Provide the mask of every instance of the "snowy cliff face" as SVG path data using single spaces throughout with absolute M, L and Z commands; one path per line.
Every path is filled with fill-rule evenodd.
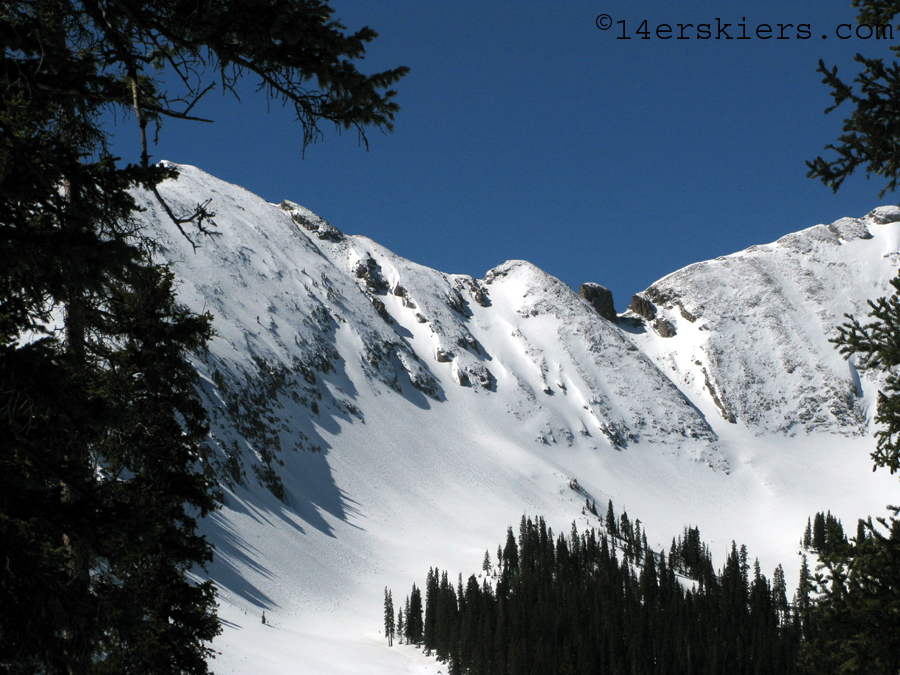
M 820 225 L 783 237 L 771 245 L 752 247 L 740 253 L 689 266 L 662 279 L 640 294 L 653 308 L 640 317 L 644 333 L 635 337 L 638 344 L 654 355 L 656 361 L 697 402 L 713 403 L 717 414 L 729 422 L 740 424 L 758 434 L 770 431 L 789 434 L 822 431 L 854 435 L 867 433 L 867 417 L 862 385 L 852 362 L 846 363 L 830 343 L 846 313 L 865 316 L 865 300 L 882 293 L 897 270 L 897 231 L 900 209 L 883 206 L 861 219 L 844 218 L 830 225 Z M 659 326 L 670 327 L 668 338 Z
M 206 380 L 219 456 L 234 482 L 245 482 L 247 466 L 280 496 L 282 451 L 318 451 L 324 446 L 316 422 L 329 417 L 349 423 L 384 411 L 384 399 L 371 412 L 360 407 L 360 387 L 382 396 L 406 398 L 426 408 L 447 401 L 447 389 L 464 390 L 468 398 L 489 397 L 516 421 L 518 443 L 571 446 L 577 436 L 598 447 L 623 449 L 640 440 L 685 449 L 712 466 L 725 468 L 712 427 L 678 388 L 636 345 L 628 333 L 602 317 L 568 286 L 525 261 L 509 261 L 488 272 L 483 280 L 438 272 L 403 259 L 366 238 L 345 235 L 303 207 L 288 201 L 276 206 L 187 166 L 178 182 L 164 185 L 164 194 L 175 208 L 187 212 L 195 203 L 212 198 L 219 234 L 201 241 L 198 250 L 171 228 L 150 198 L 142 199 L 146 222 L 166 241 L 162 256 L 178 264 L 181 297 L 193 307 L 213 312 L 217 336 L 199 369 Z
M 202 525 L 218 551 L 209 575 L 217 582 L 226 631 L 214 645 L 222 653 L 213 666 L 219 673 L 436 673 L 440 668 L 409 646 L 386 648 L 380 636 L 383 588 L 402 594 L 433 565 L 470 575 L 524 513 L 543 516 L 558 531 L 598 524 L 583 508 L 587 497 L 604 507 L 608 498 L 644 523 L 654 549 L 665 548 L 686 523 L 698 526 L 715 551 L 726 552 L 732 539 L 747 543 L 767 574 L 780 562 L 791 579 L 798 538 L 809 515 L 827 508 L 850 524 L 895 499 L 895 480 L 871 472 L 871 413 L 878 382 L 858 373 L 827 343 L 844 312 L 864 313 L 866 299 L 883 293 L 900 260 L 900 210 L 882 209 L 864 218 L 811 228 L 778 241 L 676 272 L 643 292 L 631 311 L 610 321 L 563 283 L 526 262 L 508 260 L 479 279 L 438 272 L 397 256 L 369 239 L 346 235 L 306 209 L 288 200 L 276 205 L 185 165 L 179 179 L 159 186 L 176 213 L 211 198 L 218 232 L 194 250 L 149 196 L 138 194 L 144 227 L 163 245 L 159 255 L 175 267 L 181 300 L 195 310 L 212 312 L 216 336 L 196 363 L 211 420 L 213 459 L 224 478 L 225 506 Z

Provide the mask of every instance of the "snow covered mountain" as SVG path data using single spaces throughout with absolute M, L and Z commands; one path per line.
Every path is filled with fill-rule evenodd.
M 870 472 L 871 420 L 878 383 L 842 359 L 827 341 L 846 312 L 865 313 L 865 299 L 883 294 L 900 261 L 900 208 L 880 208 L 866 216 L 813 227 L 765 245 L 679 270 L 634 297 L 628 311 L 617 317 L 597 285 L 584 289 L 584 296 L 527 262 L 507 260 L 478 279 L 439 272 L 403 259 L 366 238 L 347 235 L 292 201 L 276 205 L 185 165 L 179 178 L 160 187 L 177 212 L 210 198 L 219 232 L 194 251 L 149 196 L 138 194 L 144 223 L 178 273 L 181 300 L 198 311 L 212 311 L 217 335 L 197 365 L 211 418 L 215 460 L 226 479 L 226 506 L 205 524 L 219 554 L 209 572 L 219 586 L 225 632 L 215 645 L 222 653 L 213 668 L 222 673 L 378 673 L 437 672 L 440 667 L 409 646 L 388 648 L 380 635 L 383 587 L 404 592 L 434 565 L 471 574 L 522 514 L 543 515 L 555 529 L 594 522 L 581 511 L 586 498 L 613 502 L 644 522 L 656 549 L 692 523 L 721 555 L 734 539 L 746 543 L 768 574 L 777 563 L 796 576 L 797 543 L 809 514 L 828 509 L 851 524 L 896 499 L 895 478 Z

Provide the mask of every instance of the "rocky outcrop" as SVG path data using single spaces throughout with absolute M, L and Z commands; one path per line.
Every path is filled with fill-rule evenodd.
M 870 219 L 875 223 L 881 225 L 900 221 L 900 207 L 892 205 L 878 207 L 866 215 L 866 218 Z
M 590 282 L 581 285 L 579 291 L 580 295 L 604 318 L 612 321 L 616 320 L 617 317 L 614 305 L 612 292 L 605 287 L 596 283 Z
M 711 380 L 709 375 L 705 367 L 700 367 L 704 378 L 704 385 L 711 397 L 714 403 L 717 407 L 722 415 L 723 419 L 732 424 L 736 424 L 736 419 L 734 415 L 725 405 L 719 395 L 716 387 Z
M 404 307 L 412 309 L 417 309 L 417 305 L 409 296 L 405 288 L 398 284 L 393 290 L 394 295 L 401 298 Z
M 688 321 L 692 323 L 696 322 L 697 318 L 694 314 L 685 309 L 683 306 L 679 305 L 680 313 L 683 318 Z
M 476 362 L 465 365 L 455 364 L 453 372 L 454 377 L 459 385 L 463 387 L 468 387 L 490 391 L 496 391 L 496 379 L 490 371 L 480 363 Z
M 468 290 L 475 302 L 484 307 L 489 307 L 491 304 L 486 288 L 484 288 L 475 280 L 470 277 L 457 277 L 456 282 L 458 287 Z
M 447 351 L 439 347 L 435 351 L 435 358 L 437 362 L 442 363 L 446 363 L 452 361 L 454 356 L 452 352 Z
M 387 281 L 385 281 L 378 264 L 370 255 L 364 260 L 358 261 L 353 270 L 356 277 L 364 281 L 367 290 L 373 293 L 382 293 L 386 291 L 388 287 Z
M 313 234 L 320 240 L 335 242 L 339 242 L 344 241 L 345 235 L 329 223 L 304 207 L 288 200 L 283 200 L 279 207 L 288 214 L 294 222 Z
M 656 316 L 656 308 L 653 303 L 644 295 L 639 293 L 634 295 L 629 306 L 629 310 L 647 320 L 652 321 Z
M 388 325 L 393 325 L 394 321 L 387 310 L 382 300 L 374 296 L 370 296 L 371 301 L 377 313 Z
M 672 337 L 676 335 L 676 331 L 674 325 L 670 322 L 660 317 L 655 320 L 652 325 L 654 329 L 661 337 L 666 338 Z

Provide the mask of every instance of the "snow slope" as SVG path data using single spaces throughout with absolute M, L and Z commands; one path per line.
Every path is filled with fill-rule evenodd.
M 225 631 L 214 645 L 221 653 L 213 667 L 219 673 L 435 673 L 441 668 L 410 646 L 387 648 L 381 634 L 383 589 L 402 597 L 433 565 L 468 574 L 479 571 L 485 549 L 493 551 L 523 514 L 543 515 L 557 531 L 592 522 L 581 510 L 587 496 L 602 506 L 609 499 L 645 524 L 653 547 L 666 547 L 685 524 L 697 525 L 715 553 L 725 554 L 732 539 L 746 543 L 767 574 L 782 562 L 789 578 L 797 576 L 797 541 L 810 514 L 828 509 L 849 524 L 897 499 L 895 479 L 870 470 L 871 424 L 876 383 L 841 359 L 827 341 L 845 311 L 861 311 L 866 298 L 882 293 L 898 265 L 899 211 L 886 210 L 789 235 L 775 243 L 683 269 L 653 285 L 631 311 L 610 322 L 563 283 L 524 261 L 507 261 L 478 280 L 421 267 L 362 237 L 348 236 L 292 201 L 276 205 L 188 166 L 160 189 L 177 212 L 211 198 L 219 233 L 194 251 L 148 196 L 141 194 L 144 227 L 164 244 L 160 255 L 176 268 L 183 303 L 214 314 L 217 335 L 197 365 L 211 418 L 215 460 L 226 479 L 226 505 L 203 526 L 219 552 L 209 572 L 218 585 Z
M 866 410 L 870 404 L 852 361 L 848 364 L 829 343 L 846 312 L 861 316 L 868 310 L 864 301 L 887 287 L 888 280 L 896 275 L 899 209 L 884 206 L 863 219 L 844 218 L 830 225 L 819 225 L 784 237 L 770 245 L 752 247 L 737 254 L 695 264 L 665 277 L 641 294 L 659 311 L 656 320 L 666 321 L 676 329 L 676 336 L 663 339 L 656 330 L 647 331 L 636 340 L 664 369 L 667 364 L 680 384 L 688 389 L 693 400 L 713 401 L 721 418 L 741 423 L 758 433 L 769 431 L 788 433 L 822 431 L 852 435 L 867 432 Z

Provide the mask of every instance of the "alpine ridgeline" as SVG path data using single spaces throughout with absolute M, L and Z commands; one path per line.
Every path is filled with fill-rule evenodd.
M 226 632 L 214 646 L 222 652 L 216 670 L 239 673 L 252 653 L 254 674 L 281 672 L 279 663 L 304 664 L 309 672 L 401 671 L 422 654 L 404 646 L 389 650 L 376 640 L 381 589 L 405 587 L 432 566 L 479 570 L 485 549 L 525 512 L 543 515 L 558 529 L 593 517 L 582 509 L 586 498 L 604 505 L 609 497 L 643 520 L 657 549 L 692 522 L 726 552 L 726 540 L 746 541 L 768 566 L 794 567 L 797 540 L 810 513 L 827 508 L 851 521 L 888 503 L 893 483 L 869 472 L 867 452 L 878 382 L 858 373 L 828 342 L 846 312 L 865 315 L 867 298 L 883 294 L 900 261 L 900 208 L 881 207 L 861 219 L 844 219 L 678 271 L 633 297 L 629 310 L 616 316 L 605 288 L 589 283 L 580 293 L 525 261 L 506 261 L 479 278 L 441 273 L 399 257 L 365 237 L 346 235 L 308 210 L 289 201 L 276 205 L 188 166 L 180 166 L 180 178 L 159 188 L 176 213 L 211 198 L 219 233 L 193 250 L 151 198 L 139 195 L 143 223 L 177 273 L 180 300 L 194 309 L 213 312 L 216 336 L 196 363 L 212 425 L 210 441 L 226 488 L 226 506 L 204 526 L 219 551 L 210 572 L 220 589 Z M 270 627 L 292 632 L 290 641 L 261 629 L 257 616 L 265 609 Z

